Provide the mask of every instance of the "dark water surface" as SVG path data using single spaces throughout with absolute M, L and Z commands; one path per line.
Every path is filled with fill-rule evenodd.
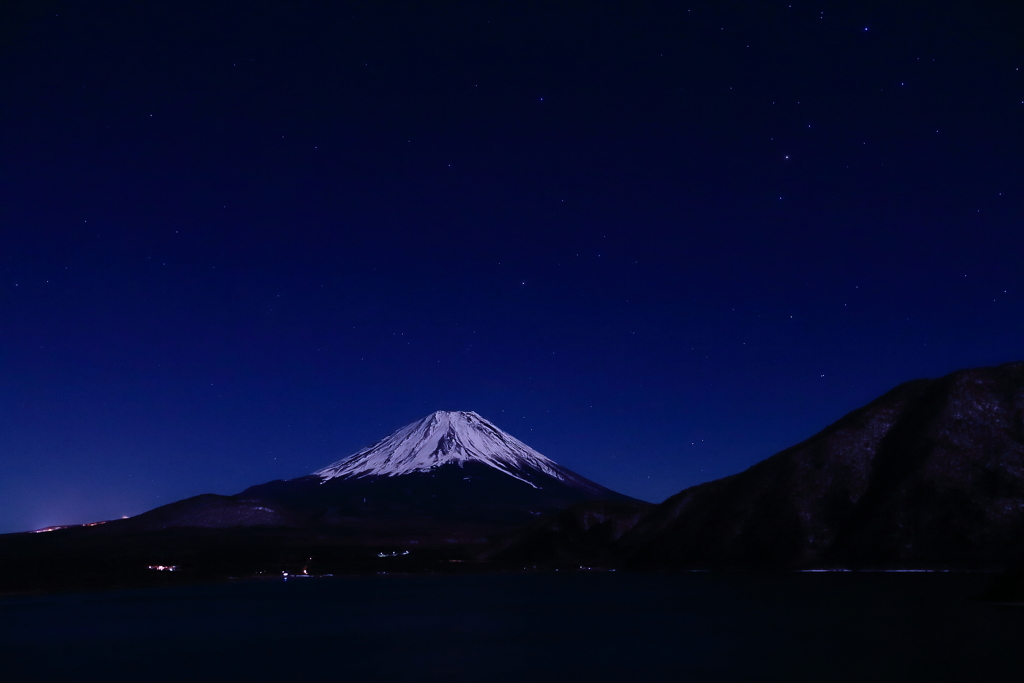
M 207 681 L 331 680 L 350 681 L 1024 681 L 1024 609 L 967 602 L 992 576 L 963 574 L 593 574 L 401 576 L 299 580 L 8 599 L 0 600 L 0 676 L 4 680 Z

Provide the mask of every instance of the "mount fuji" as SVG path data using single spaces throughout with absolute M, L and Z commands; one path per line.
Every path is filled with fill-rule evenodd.
M 445 537 L 445 542 L 472 537 L 480 539 L 503 528 L 514 526 L 583 501 L 602 500 L 632 502 L 631 498 L 590 481 L 547 458 L 476 413 L 464 411 L 437 411 L 400 429 L 376 443 L 308 475 L 254 486 L 233 496 L 202 495 L 167 505 L 113 525 L 148 530 L 184 527 L 228 528 L 253 526 L 348 529 L 366 536 Z
M 369 447 L 307 475 L 253 486 L 235 495 L 204 494 L 171 503 L 130 518 L 9 535 L 0 539 L 0 590 L 53 590 L 217 580 L 241 576 L 298 576 L 472 570 L 482 547 L 516 528 L 577 503 L 650 506 L 608 489 L 557 464 L 474 412 L 438 411 L 402 428 Z

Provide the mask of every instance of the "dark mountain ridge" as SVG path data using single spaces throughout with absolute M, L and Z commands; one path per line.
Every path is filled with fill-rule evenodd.
M 603 556 L 614 565 L 642 569 L 725 568 L 935 568 L 996 569 L 1024 559 L 1024 363 L 1010 363 L 996 367 L 961 370 L 935 380 L 917 380 L 901 384 L 869 404 L 851 412 L 812 437 L 737 474 L 685 489 L 644 514 Z M 579 541 L 566 534 L 560 541 L 547 532 L 546 550 L 533 558 L 541 562 L 568 555 L 551 549 L 579 547 Z M 584 553 L 574 558 L 583 563 L 594 560 L 594 555 Z M 521 538 L 516 544 L 531 548 L 531 539 Z

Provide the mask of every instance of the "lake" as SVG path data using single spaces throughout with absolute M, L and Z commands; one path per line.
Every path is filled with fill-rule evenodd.
M 1024 609 L 966 601 L 992 579 L 991 575 L 952 574 L 812 573 L 763 575 L 702 573 L 650 574 L 616 572 L 437 576 L 391 576 L 239 582 L 234 584 L 0 599 L 0 670 L 6 680 L 194 681 L 198 680 L 477 681 L 1020 681 L 1024 671 Z

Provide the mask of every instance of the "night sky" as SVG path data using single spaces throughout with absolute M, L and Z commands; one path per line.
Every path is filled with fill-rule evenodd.
M 120 517 L 203 492 L 230 494 L 271 479 L 301 477 L 435 410 L 474 410 L 569 469 L 626 494 L 656 502 L 688 486 L 737 472 L 815 432 L 902 381 L 1024 358 L 1024 6 L 1010 2 L 327 3 L 319 2 L 8 2 L 0 4 L 0 532 Z

